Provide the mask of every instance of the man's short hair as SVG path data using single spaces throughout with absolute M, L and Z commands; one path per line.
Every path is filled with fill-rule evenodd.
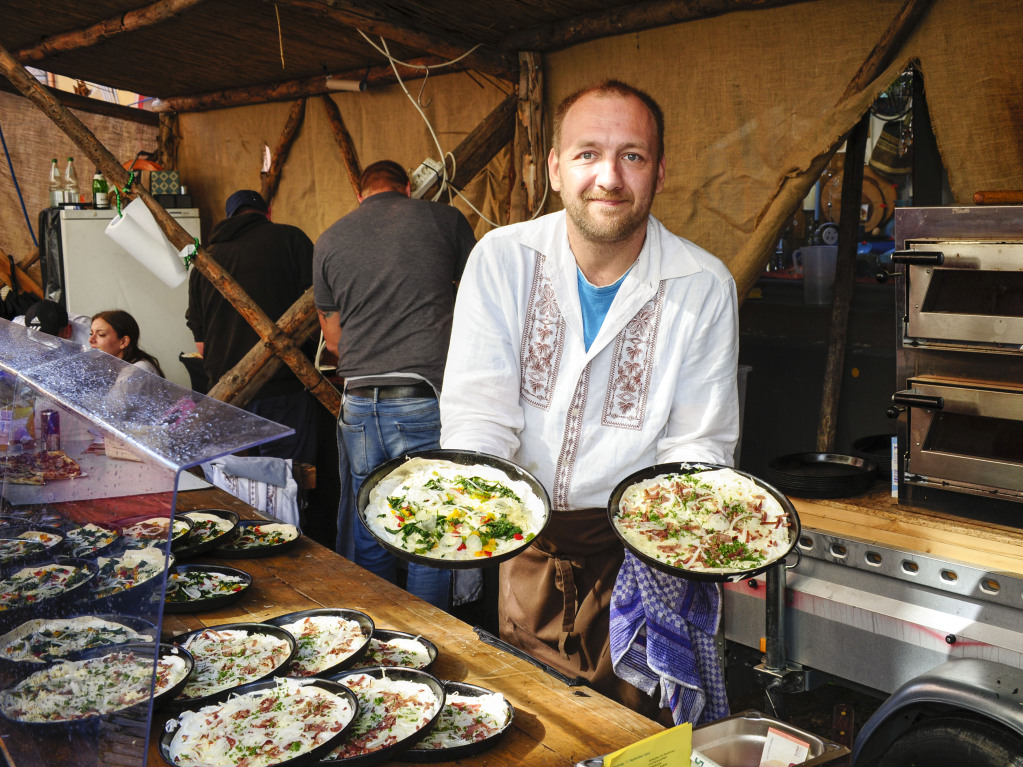
M 266 214 L 268 211 L 268 205 L 259 192 L 252 190 L 238 190 L 229 196 L 226 202 L 225 208 L 226 216 L 229 218 L 239 212 L 246 210 L 251 210 Z
M 50 335 L 57 336 L 68 326 L 69 320 L 67 312 L 60 304 L 50 300 L 42 300 L 29 307 L 25 314 L 25 323 L 26 327 L 40 330 Z
M 661 107 L 648 93 L 621 81 L 613 79 L 609 79 L 598 83 L 579 89 L 562 100 L 556 108 L 553 123 L 553 148 L 556 153 L 560 151 L 560 144 L 563 121 L 570 108 L 583 97 L 592 94 L 603 96 L 615 95 L 623 97 L 633 96 L 640 100 L 648 109 L 655 122 L 657 137 L 657 160 L 662 159 L 664 152 L 664 116 Z
M 383 186 L 391 187 L 403 191 L 409 183 L 409 176 L 402 166 L 392 160 L 381 160 L 371 164 L 364 169 L 360 177 L 360 192 L 364 194 L 371 189 Z

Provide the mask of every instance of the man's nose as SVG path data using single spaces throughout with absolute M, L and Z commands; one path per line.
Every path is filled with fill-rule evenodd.
M 600 188 L 611 190 L 619 189 L 622 185 L 622 177 L 620 165 L 617 157 L 609 157 L 601 160 L 598 166 L 596 183 Z

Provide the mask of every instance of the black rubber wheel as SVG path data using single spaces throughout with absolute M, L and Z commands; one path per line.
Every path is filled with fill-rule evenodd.
M 925 720 L 900 736 L 877 763 L 877 767 L 1023 767 L 1023 738 L 1008 729 L 987 721 L 972 718 L 943 716 L 939 718 Z

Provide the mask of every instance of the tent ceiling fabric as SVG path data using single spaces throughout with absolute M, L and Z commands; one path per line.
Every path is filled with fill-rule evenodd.
M 449 60 L 479 45 L 466 63 L 470 68 L 515 80 L 517 50 L 549 50 L 581 40 L 745 8 L 783 5 L 806 0 L 649 0 L 626 2 L 617 0 L 445 0 L 90 0 L 4 0 L 0 9 L 0 45 L 15 54 L 31 49 L 52 38 L 105 24 L 107 29 L 119 29 L 123 20 L 145 9 L 174 7 L 177 13 L 150 26 L 93 40 L 91 44 L 26 63 L 43 70 L 159 98 L 187 96 L 305 79 L 324 75 L 351 74 L 388 65 L 388 60 L 358 33 L 363 29 L 378 45 L 380 36 L 387 38 L 391 56 L 404 61 L 433 55 Z

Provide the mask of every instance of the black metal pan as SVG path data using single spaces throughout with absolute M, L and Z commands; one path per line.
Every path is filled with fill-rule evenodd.
M 508 559 L 520 553 L 532 542 L 524 539 L 522 545 L 498 555 L 467 560 L 454 560 L 428 556 L 409 552 L 379 537 L 367 523 L 366 516 L 372 491 L 383 479 L 412 458 L 446 461 L 467 466 L 481 465 L 495 468 L 505 473 L 511 480 L 525 482 L 542 502 L 544 517 L 536 535 L 540 535 L 550 519 L 550 499 L 542 484 L 531 474 L 514 463 L 489 454 L 471 451 L 436 449 L 410 453 L 382 464 L 369 474 L 361 486 L 357 498 L 357 504 L 360 520 L 383 547 L 398 557 L 418 564 L 447 569 L 470 569 L 489 566 Z
M 627 549 L 642 562 L 662 572 L 691 580 L 710 582 L 723 582 L 743 580 L 758 575 L 776 564 L 791 552 L 798 541 L 801 529 L 798 514 L 789 499 L 777 489 L 754 475 L 727 466 L 705 463 L 688 462 L 658 464 L 633 473 L 617 484 L 609 498 L 608 513 L 612 528 Z M 658 560 L 639 550 L 619 531 L 616 520 L 623 495 L 632 485 L 665 474 L 676 474 L 729 468 L 736 473 L 749 479 L 777 501 L 789 516 L 788 544 L 780 554 L 750 569 L 718 572 L 693 570 L 674 566 Z

